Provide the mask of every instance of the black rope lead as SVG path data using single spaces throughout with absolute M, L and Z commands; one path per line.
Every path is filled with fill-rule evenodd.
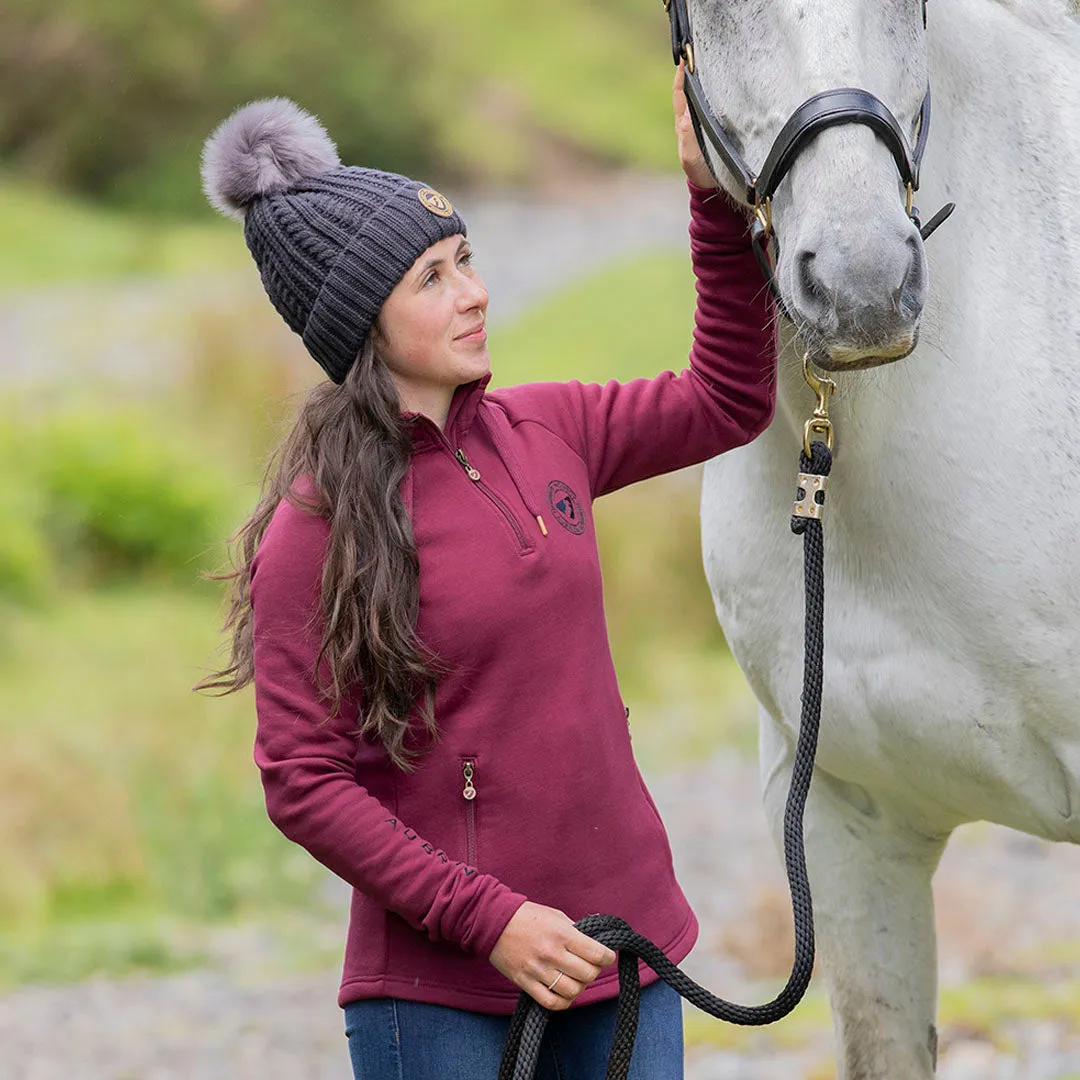
M 795 956 L 789 981 L 773 1001 L 757 1006 L 741 1006 L 715 996 L 683 973 L 654 944 L 638 934 L 621 919 L 608 915 L 591 915 L 575 923 L 576 928 L 617 952 L 620 989 L 615 1030 L 605 1080 L 626 1080 L 637 1030 L 640 989 L 638 957 L 686 999 L 715 1018 L 746 1026 L 770 1024 L 788 1015 L 802 999 L 811 978 L 815 953 L 812 903 L 806 868 L 803 835 L 803 815 L 814 765 L 820 720 L 823 662 L 824 578 L 821 512 L 824 502 L 824 479 L 832 469 L 832 453 L 824 442 L 813 441 L 811 458 L 801 452 L 799 467 L 810 483 L 801 478 L 796 511 L 802 503 L 810 508 L 791 517 L 791 530 L 804 537 L 805 597 L 805 656 L 800 728 L 784 820 L 785 861 L 794 912 Z M 550 1013 L 526 993 L 522 993 L 512 1018 L 498 1080 L 533 1080 L 543 1035 Z

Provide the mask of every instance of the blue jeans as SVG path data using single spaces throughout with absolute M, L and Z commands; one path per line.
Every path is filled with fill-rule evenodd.
M 510 1018 L 391 998 L 376 998 L 351 1002 L 344 1007 L 346 1032 L 355 1080 L 497 1080 Z M 603 1080 L 614 1030 L 616 1006 L 615 999 L 553 1013 L 543 1039 L 536 1080 Z M 683 1034 L 680 996 L 661 979 L 642 990 L 639 1023 L 628 1080 L 683 1080 Z

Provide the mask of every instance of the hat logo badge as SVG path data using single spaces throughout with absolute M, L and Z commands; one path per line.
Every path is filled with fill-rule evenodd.
M 417 192 L 418 199 L 427 210 L 441 217 L 450 217 L 454 212 L 454 208 L 448 199 L 440 193 L 430 188 L 424 187 Z

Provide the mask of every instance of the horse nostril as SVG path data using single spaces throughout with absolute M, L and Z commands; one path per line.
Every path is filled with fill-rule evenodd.
M 809 249 L 798 253 L 796 261 L 796 269 L 797 283 L 801 291 L 815 297 L 821 294 L 822 289 L 815 273 L 813 264 L 817 254 Z
M 797 253 L 795 258 L 794 277 L 796 304 L 802 315 L 816 323 L 820 330 L 825 330 L 834 313 L 829 297 L 829 290 L 819 275 L 815 251 L 807 249 Z
M 908 242 L 909 260 L 902 282 L 894 294 L 894 303 L 896 312 L 905 319 L 914 318 L 921 310 L 925 297 L 925 287 L 924 260 L 918 244 L 912 239 Z

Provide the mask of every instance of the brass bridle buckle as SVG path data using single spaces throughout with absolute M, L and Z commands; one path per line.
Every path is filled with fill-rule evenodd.
M 764 231 L 764 240 L 769 240 L 773 234 L 773 229 L 771 211 L 771 197 L 767 196 L 763 199 L 755 192 L 756 197 L 753 209 L 756 216 Z

